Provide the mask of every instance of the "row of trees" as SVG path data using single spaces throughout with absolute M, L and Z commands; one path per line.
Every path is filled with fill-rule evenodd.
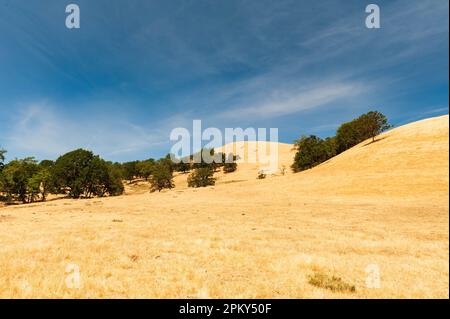
M 228 160 L 224 153 L 215 154 L 221 159 L 221 163 L 208 163 L 204 158 L 203 154 L 207 153 L 214 157 L 215 151 L 214 149 L 202 149 L 201 151 L 185 159 L 180 159 L 178 163 L 172 160 L 175 157 L 169 154 L 157 161 L 151 158 L 147 160 L 126 162 L 122 164 L 119 164 L 122 171 L 123 179 L 126 180 L 131 181 L 137 178 L 143 178 L 147 181 L 157 168 L 161 168 L 161 165 L 173 172 L 178 172 L 187 173 L 195 169 L 206 167 L 208 167 L 216 171 L 223 166 L 224 173 L 229 173 L 237 170 L 236 157 L 231 154 L 228 156 L 233 156 L 232 160 Z M 194 158 L 199 160 L 198 162 L 194 162 Z
M 201 187 L 214 185 L 215 181 L 213 175 L 221 166 L 226 174 L 235 171 L 237 167 L 235 156 L 232 162 L 225 164 L 225 154 L 220 154 L 223 163 L 207 163 L 202 157 L 199 163 L 192 163 L 195 154 L 186 162 L 174 163 L 169 155 L 158 160 L 152 159 L 122 163 L 114 163 L 105 161 L 90 151 L 78 149 L 60 156 L 56 161 L 44 160 L 40 162 L 31 157 L 13 160 L 6 164 L 4 163 L 6 151 L 0 148 L 0 200 L 12 202 L 19 201 L 25 203 L 40 200 L 45 201 L 48 193 L 57 194 L 64 194 L 72 198 L 88 198 L 96 196 L 114 196 L 122 194 L 124 190 L 123 180 L 131 181 L 137 178 L 143 178 L 150 181 L 152 191 L 160 191 L 165 188 L 174 188 L 173 175 L 175 171 L 186 173 L 191 172 L 188 178 L 188 186 L 193 187 Z M 214 149 L 204 151 L 214 155 Z
M 237 163 L 236 162 L 237 158 L 235 155 L 222 153 L 215 154 L 214 149 L 204 149 L 199 153 L 195 154 L 191 156 L 191 160 L 197 155 L 201 160 L 197 163 L 192 164 L 192 168 L 195 170 L 189 175 L 187 182 L 189 187 L 203 187 L 215 185 L 214 171 L 215 172 L 221 168 L 222 168 L 224 173 L 230 173 L 236 171 L 237 167 Z M 217 155 L 217 158 L 221 159 L 218 163 L 214 162 L 210 163 L 204 160 L 204 154 L 209 154 L 211 157 Z
M 295 142 L 296 153 L 292 167 L 293 171 L 297 172 L 308 169 L 320 164 L 369 138 L 374 142 L 376 136 L 391 127 L 385 115 L 377 111 L 370 111 L 349 122 L 342 124 L 337 130 L 335 136 L 322 139 L 313 135 L 307 136 L 303 136 Z
M 192 155 L 187 159 L 181 160 L 177 163 L 171 160 L 170 154 L 163 159 L 156 163 L 155 172 L 151 174 L 150 180 L 151 186 L 151 191 L 160 191 L 164 188 L 173 188 L 173 172 L 175 171 L 185 173 L 191 172 L 187 180 L 189 187 L 203 187 L 215 185 L 214 173 L 222 168 L 224 173 L 229 173 L 233 172 L 237 169 L 236 156 L 229 154 L 227 161 L 227 156 L 223 153 L 215 154 L 215 149 L 203 149 L 199 152 Z M 217 163 L 205 159 L 205 154 L 211 156 L 218 155 L 216 156 L 222 160 Z
M 65 194 L 73 198 L 100 196 L 104 196 L 108 195 L 113 196 L 122 194 L 124 189 L 121 179 L 120 173 L 112 162 L 107 162 L 89 151 L 79 149 L 60 156 L 56 161 L 45 160 L 38 162 L 32 157 L 21 159 L 16 159 L 11 161 L 5 165 L 4 160 L 5 151 L 1 152 L 0 163 L 1 161 L 0 178 L 0 193 L 3 200 L 10 201 L 32 202 L 39 199 L 45 201 L 48 193 L 61 194 Z

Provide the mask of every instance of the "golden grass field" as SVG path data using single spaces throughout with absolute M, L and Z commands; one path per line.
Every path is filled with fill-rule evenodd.
M 237 172 L 226 175 L 218 174 L 217 186 L 200 189 L 187 188 L 185 175 L 177 175 L 175 189 L 158 193 L 149 193 L 148 183 L 142 182 L 127 186 L 125 196 L 84 200 L 59 199 L 46 202 L 0 208 L 0 298 L 330 298 L 449 298 L 449 116 L 443 116 L 409 124 L 382 134 L 375 143 L 365 142 L 313 169 L 300 173 L 275 174 L 263 180 L 256 179 L 258 168 L 256 164 L 240 164 Z M 337 278 L 356 289 L 352 290 L 333 290 L 310 282 L 313 276 L 321 278 Z M 80 288 L 68 288 L 66 284 L 66 268 L 68 264 L 78 265 L 80 273 Z M 279 144 L 280 165 L 290 166 L 294 153 L 290 144 Z M 380 288 L 368 286 L 366 280 L 376 278 L 371 270 L 378 268 Z

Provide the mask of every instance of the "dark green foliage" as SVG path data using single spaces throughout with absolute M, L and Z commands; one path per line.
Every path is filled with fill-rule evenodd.
M 178 158 L 175 154 L 169 154 L 170 159 L 171 157 L 172 162 L 173 170 L 177 172 L 180 172 L 185 173 L 191 170 L 191 168 L 192 156 L 187 156 L 182 158 Z
M 154 165 L 154 169 L 152 174 L 150 178 L 151 187 L 150 192 L 159 191 L 166 188 L 170 189 L 174 187 L 172 166 L 172 162 L 169 158 L 170 164 L 166 158 L 156 161 Z
M 377 111 L 370 111 L 359 118 L 362 133 L 362 137 L 368 138 L 372 138 L 373 143 L 375 141 L 375 137 L 393 126 L 389 124 L 385 115 Z
M 11 201 L 34 202 L 39 196 L 43 202 L 45 200 L 47 195 L 51 189 L 51 164 L 50 166 L 51 161 L 44 161 L 38 164 L 33 158 L 27 158 L 20 160 L 14 160 L 7 164 L 3 172 L 0 172 L 0 193 L 6 194 L 5 199 Z
M 4 166 L 4 163 L 6 151 L 2 149 L 0 149 L 0 174 Z
M 46 168 L 39 167 L 39 169 L 28 181 L 28 191 L 33 202 L 38 195 L 39 195 L 42 201 L 45 201 L 48 194 L 52 188 L 52 176 L 50 171 Z
M 214 148 L 210 149 L 204 148 L 206 149 L 203 149 L 199 152 L 192 155 L 192 158 L 194 162 L 191 167 L 195 169 L 202 168 L 209 168 L 213 170 L 215 170 L 218 166 L 218 163 L 220 166 L 220 159 L 217 164 L 213 161 L 215 153 L 215 152 Z M 207 157 L 208 153 L 211 158 L 209 160 Z M 216 157 L 218 157 L 222 158 L 222 156 L 220 155 Z
M 295 142 L 295 147 L 297 151 L 292 168 L 294 172 L 298 172 L 304 170 L 309 169 L 325 161 L 330 158 L 329 154 L 330 150 L 329 149 L 330 143 L 325 141 L 318 137 L 312 135 L 308 137 L 304 136 Z
M 136 163 L 136 174 L 141 177 L 147 180 L 152 173 L 153 171 L 155 162 L 154 159 L 148 159 L 150 160 L 141 161 Z
M 214 171 L 211 167 L 199 167 L 192 172 L 188 178 L 188 186 L 191 187 L 203 187 L 215 185 L 215 180 L 217 180 L 213 177 Z
M 167 168 L 172 174 L 175 170 L 175 163 L 172 161 L 171 156 L 172 155 L 168 154 L 163 158 L 159 159 L 158 162 L 159 162 Z
M 230 173 L 236 171 L 237 167 L 236 158 L 236 156 L 230 153 L 227 157 L 226 157 L 224 153 L 222 153 L 222 155 L 223 169 L 224 173 Z
M 52 169 L 53 181 L 55 187 L 59 193 L 65 193 L 74 198 L 111 195 L 117 195 L 123 191 L 119 177 L 115 175 L 117 171 L 114 173 L 110 170 L 111 164 L 103 160 L 99 156 L 95 156 L 92 152 L 80 149 L 61 155 L 56 161 Z
M 357 125 L 357 123 L 353 122 L 349 122 L 343 124 L 338 128 L 336 136 L 336 149 L 337 153 L 341 153 L 350 148 L 356 145 L 363 140 L 360 137 L 359 131 Z
M 336 137 L 327 137 L 322 143 L 322 148 L 326 158 L 327 159 L 331 158 L 337 155 L 337 150 Z
M 295 156 L 293 165 L 291 166 L 294 172 L 298 172 L 307 169 L 311 168 L 356 145 L 367 139 L 371 138 L 374 142 L 376 136 L 391 127 L 388 123 L 387 119 L 382 113 L 375 111 L 371 111 L 349 122 L 342 124 L 337 130 L 335 137 L 329 137 L 324 140 L 313 135 L 306 137 L 305 135 L 295 142 L 295 147 L 297 151 Z
M 175 170 L 179 172 L 185 173 L 190 171 L 191 168 L 191 164 L 190 163 L 186 163 L 182 161 L 179 163 L 175 164 Z
M 371 111 L 349 122 L 342 124 L 338 129 L 336 135 L 336 144 L 337 152 L 340 153 L 360 143 L 365 140 L 371 138 L 373 142 L 376 136 L 391 127 L 388 123 L 387 118 L 382 113 L 375 111 Z
M 39 166 L 40 168 L 44 168 L 50 170 L 52 169 L 55 163 L 53 162 L 55 161 L 49 160 L 42 160 L 39 164 Z
M 124 186 L 122 180 L 122 178 L 123 172 L 121 167 L 120 164 L 116 163 L 107 162 L 108 168 L 108 177 L 105 181 L 105 189 L 107 193 L 111 196 L 117 196 L 123 194 L 124 190 Z
M 4 165 L 5 155 L 6 151 L 2 149 L 0 149 L 0 201 L 2 201 L 7 200 L 6 196 L 3 194 L 3 190 L 1 182 L 2 177 L 1 176 Z
M 123 179 L 130 181 L 139 176 L 139 171 L 137 166 L 138 162 L 139 161 L 130 161 L 132 162 L 127 162 L 122 164 L 122 169 Z
M 236 171 L 237 167 L 237 163 L 235 162 L 231 162 L 233 163 L 225 163 L 223 167 L 223 172 L 226 173 L 230 173 Z
M 18 200 L 24 203 L 33 201 L 36 194 L 30 190 L 29 180 L 40 170 L 34 158 L 26 158 L 19 160 L 14 160 L 5 165 L 0 175 L 0 190 L 5 193 L 8 200 Z

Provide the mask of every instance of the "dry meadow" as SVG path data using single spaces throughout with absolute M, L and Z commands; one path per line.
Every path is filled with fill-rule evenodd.
M 55 198 L 44 203 L 0 207 L 0 298 L 382 298 L 449 298 L 449 117 L 443 116 L 409 124 L 382 134 L 374 144 L 366 141 L 313 169 L 295 174 L 278 172 L 262 180 L 257 179 L 258 168 L 257 164 L 240 164 L 236 172 L 225 175 L 218 173 L 215 187 L 197 189 L 186 188 L 186 175 L 176 175 L 176 189 L 151 194 L 145 180 L 127 185 L 125 196 L 79 200 Z M 290 166 L 293 156 L 292 145 L 279 143 L 280 168 Z M 78 266 L 80 286 L 71 288 L 67 281 Z M 247 143 L 236 146 L 247 148 Z

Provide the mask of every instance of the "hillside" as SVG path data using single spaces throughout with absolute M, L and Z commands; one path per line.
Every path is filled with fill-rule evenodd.
M 366 141 L 310 170 L 295 174 L 274 174 L 263 180 L 256 179 L 260 167 L 256 164 L 240 164 L 236 172 L 229 174 L 218 173 L 217 186 L 200 189 L 186 188 L 186 173 L 176 176 L 176 189 L 150 194 L 146 183 L 128 186 L 126 196 L 86 200 L 59 200 L 20 206 L 0 208 L 0 297 L 173 297 L 206 298 L 210 297 L 351 298 L 407 298 L 430 297 L 448 298 L 449 230 L 449 115 L 416 122 L 396 128 L 379 136 L 375 143 Z M 309 280 L 313 275 L 336 276 L 356 287 L 355 292 L 335 291 L 312 285 Z M 83 282 L 81 289 L 68 289 L 64 286 L 65 268 L 68 263 L 79 265 Z M 290 167 L 293 156 L 292 145 L 279 143 L 280 166 Z M 366 285 L 369 270 L 374 267 L 380 270 L 380 288 L 371 288 Z M 248 142 L 237 146 L 248 148 Z

